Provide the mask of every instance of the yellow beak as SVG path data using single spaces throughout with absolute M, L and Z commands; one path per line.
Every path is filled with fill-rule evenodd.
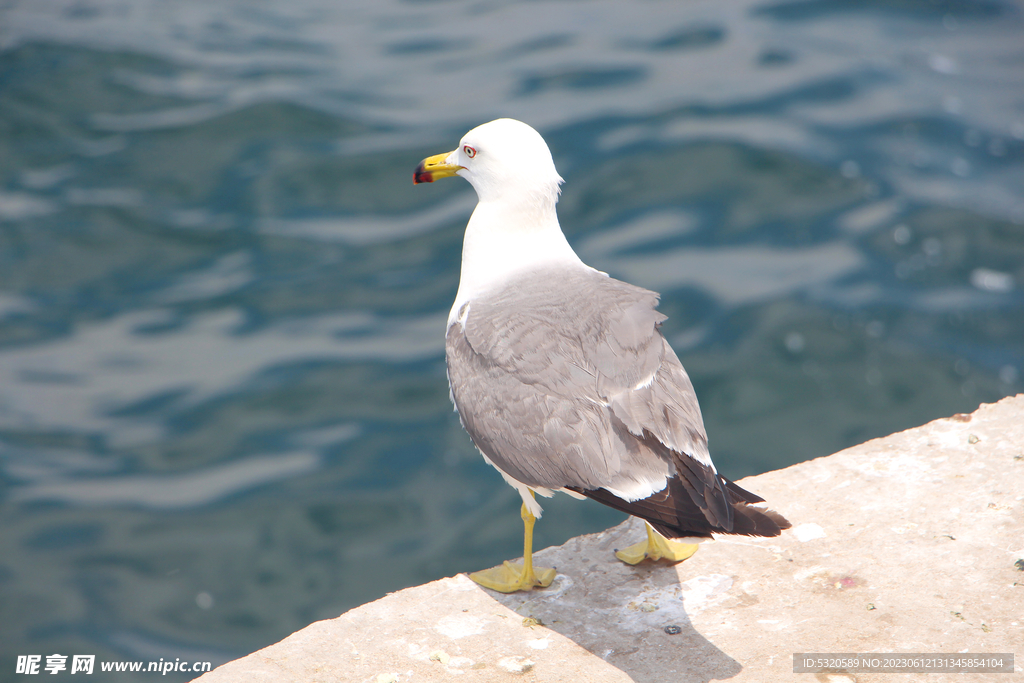
M 458 165 L 446 163 L 446 159 L 453 153 L 449 152 L 432 156 L 425 159 L 418 165 L 414 172 L 413 180 L 414 184 L 426 182 L 432 182 L 440 178 L 455 176 L 463 167 Z

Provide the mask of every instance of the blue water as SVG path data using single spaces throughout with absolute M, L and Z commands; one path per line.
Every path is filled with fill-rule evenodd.
M 695 381 L 717 465 L 732 478 L 779 468 L 1022 391 L 1024 378 L 1024 20 L 1013 2 L 955 0 L 635 3 L 294 0 L 0 0 L 0 680 L 12 678 L 17 654 L 96 654 L 98 660 L 226 661 L 385 593 L 515 556 L 521 543 L 517 496 L 476 454 L 449 405 L 443 360 L 443 326 L 457 287 L 461 234 L 475 197 L 461 179 L 413 187 L 411 171 L 423 156 L 451 150 L 465 130 L 498 116 L 521 118 L 545 134 L 565 183 L 560 211 L 564 231 L 586 262 L 613 275 L 661 292 L 666 332 Z M 536 529 L 541 546 L 613 525 L 621 516 L 594 503 L 555 498 Z

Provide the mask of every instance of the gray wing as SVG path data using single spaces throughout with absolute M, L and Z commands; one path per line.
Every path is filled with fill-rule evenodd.
M 588 269 L 531 271 L 500 291 L 471 301 L 447 332 L 446 351 L 452 395 L 464 426 L 479 449 L 504 473 L 529 486 L 550 488 L 603 489 L 619 492 L 661 490 L 671 476 L 678 473 L 685 481 L 688 493 L 711 520 L 731 527 L 731 510 L 710 459 L 700 410 L 688 375 L 657 327 L 666 317 L 655 310 L 659 295 Z

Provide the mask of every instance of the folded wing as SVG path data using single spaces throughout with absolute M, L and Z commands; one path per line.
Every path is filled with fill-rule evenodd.
M 464 425 L 481 452 L 508 476 L 528 486 L 555 489 L 566 488 L 647 520 L 668 537 L 710 536 L 712 532 L 776 536 L 788 523 L 780 516 L 749 506 L 762 501 L 718 474 L 710 458 L 700 410 L 689 377 L 658 328 L 665 317 L 656 310 L 658 295 L 587 268 L 563 268 L 526 272 L 500 290 L 467 302 L 447 332 L 446 348 L 452 396 Z

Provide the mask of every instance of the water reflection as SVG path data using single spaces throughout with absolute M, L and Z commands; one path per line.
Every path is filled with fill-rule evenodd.
M 311 452 L 277 453 L 271 456 L 253 456 L 241 461 L 224 464 L 185 474 L 157 476 L 139 475 L 115 476 L 98 479 L 53 480 L 30 483 L 19 487 L 12 494 L 11 501 L 21 503 L 35 501 L 59 502 L 77 506 L 93 506 L 116 507 L 126 506 L 161 509 L 192 508 L 223 500 L 252 488 L 312 472 L 320 466 L 318 454 Z

